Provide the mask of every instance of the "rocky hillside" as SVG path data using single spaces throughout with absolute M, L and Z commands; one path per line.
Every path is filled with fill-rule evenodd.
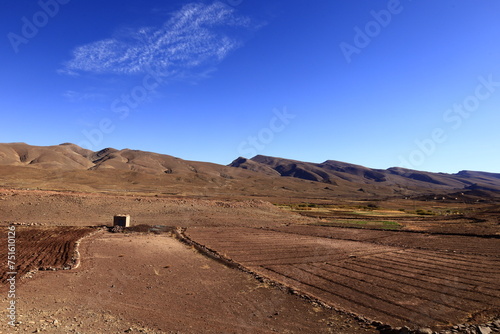
M 354 198 L 393 197 L 440 194 L 467 193 L 484 196 L 500 196 L 500 174 L 471 171 L 462 171 L 456 174 L 432 173 L 399 168 L 377 169 L 331 160 L 319 164 L 258 155 L 251 159 L 239 158 L 227 166 L 204 162 L 189 161 L 167 155 L 128 149 L 120 150 L 109 148 L 94 152 L 69 143 L 52 146 L 33 146 L 23 143 L 0 144 L 0 187 L 16 187 L 92 191 L 127 191 L 184 195 L 211 196 L 238 196 L 294 198 L 336 198 L 340 196 Z
M 465 191 L 474 190 L 480 190 L 492 192 L 500 192 L 500 174 L 471 171 L 463 171 L 453 174 L 425 172 L 394 167 L 385 170 L 368 168 L 363 166 L 331 160 L 320 163 L 312 163 L 266 156 L 258 155 L 251 159 L 239 158 L 234 161 L 229 166 L 247 169 L 260 173 L 265 173 L 269 175 L 276 173 L 283 177 L 289 177 L 324 183 L 334 186 L 344 185 L 348 183 L 359 186 L 360 190 L 369 185 L 379 187 L 391 187 L 396 192 L 404 193 L 404 189 L 413 189 L 428 190 L 434 192 L 444 192 L 454 189 L 460 189 Z

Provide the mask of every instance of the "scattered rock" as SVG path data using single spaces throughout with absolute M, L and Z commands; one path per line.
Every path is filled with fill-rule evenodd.
M 409 328 L 405 326 L 404 325 L 401 329 L 400 327 L 399 334 L 409 334 L 410 332 L 410 328 Z
M 418 330 L 417 328 L 416 334 L 433 334 L 433 331 L 429 328 L 419 328 Z
M 478 334 L 490 334 L 492 331 L 489 327 L 483 326 L 478 326 L 477 330 Z

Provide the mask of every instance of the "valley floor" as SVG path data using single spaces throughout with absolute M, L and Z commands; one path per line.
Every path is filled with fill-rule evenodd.
M 435 330 L 448 329 L 453 325 L 486 323 L 500 318 L 500 244 L 498 218 L 498 207 L 482 204 L 466 210 L 444 202 L 380 201 L 364 210 L 367 203 L 344 200 L 338 203 L 274 203 L 253 199 L 229 199 L 144 196 L 133 194 L 109 194 L 0 189 L 0 222 L 2 238 L 7 239 L 7 227 L 15 225 L 18 279 L 16 284 L 17 324 L 13 329 L 7 324 L 8 274 L 2 271 L 0 294 L 1 311 L 0 332 L 95 333 L 377 333 L 373 320 L 394 326 L 431 327 Z M 131 214 L 135 232 L 111 233 L 103 225 L 111 225 L 113 214 Z M 2 267 L 7 269 L 7 248 L 3 248 L 0 252 Z M 455 216 L 435 215 L 446 211 L 454 212 Z M 178 240 L 179 236 L 190 242 L 191 247 Z M 417 215 L 419 209 L 434 215 Z M 147 231 L 156 224 L 156 233 Z M 176 238 L 172 230 L 180 231 Z M 76 240 L 81 240 L 76 252 Z

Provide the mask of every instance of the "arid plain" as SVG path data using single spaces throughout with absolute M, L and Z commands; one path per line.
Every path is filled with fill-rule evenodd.
M 466 171 L 455 174 L 429 173 L 400 169 L 377 170 L 335 161 L 317 164 L 260 156 L 250 159 L 238 158 L 229 166 L 189 161 L 148 152 L 109 149 L 93 152 L 68 144 L 46 147 L 0 143 L 0 220 L 5 241 L 9 227 L 16 230 L 16 326 L 8 325 L 8 271 L 2 271 L 2 332 L 93 333 L 353 333 L 488 333 L 500 331 L 500 174 Z M 115 214 L 131 214 L 133 226 L 122 231 L 111 231 L 112 219 Z M 8 248 L 0 249 L 3 266 L 7 268 Z

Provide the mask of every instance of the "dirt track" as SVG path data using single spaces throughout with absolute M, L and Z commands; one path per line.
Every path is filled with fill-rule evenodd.
M 310 234 L 325 235 L 329 233 L 328 238 L 307 235 L 309 227 L 282 227 L 283 231 L 243 228 L 189 228 L 186 233 L 192 239 L 255 272 L 314 297 L 334 307 L 394 326 L 406 325 L 411 327 L 428 326 L 438 329 L 491 314 L 498 314 L 500 307 L 500 255 L 499 240 L 468 237 L 433 236 L 429 237 L 413 233 L 325 228 L 314 228 Z M 431 238 L 431 242 L 424 242 L 426 238 Z

